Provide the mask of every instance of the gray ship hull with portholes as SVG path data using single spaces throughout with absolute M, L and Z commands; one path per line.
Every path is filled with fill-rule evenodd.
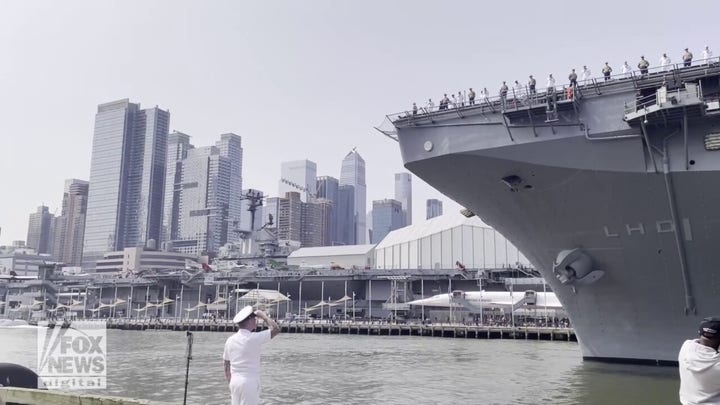
M 395 128 L 384 132 L 399 141 L 406 168 L 483 219 L 515 244 L 544 275 L 571 317 L 585 359 L 672 364 L 683 341 L 696 335 L 698 323 L 705 316 L 720 315 L 720 150 L 720 118 L 718 102 L 718 63 L 663 72 L 583 85 L 570 101 L 562 89 L 549 98 L 544 94 L 507 101 L 505 109 L 492 100 L 455 110 L 398 114 L 389 117 Z

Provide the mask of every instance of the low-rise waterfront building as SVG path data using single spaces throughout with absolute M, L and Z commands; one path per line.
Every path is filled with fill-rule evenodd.
M 113 273 L 131 274 L 146 270 L 183 269 L 187 267 L 197 268 L 201 266 L 199 258 L 193 255 L 173 252 L 161 251 L 140 247 L 133 247 L 131 248 L 126 248 L 122 251 L 111 252 L 105 253 L 103 259 L 97 261 L 96 268 L 97 273 Z
M 361 269 L 374 267 L 374 251 L 375 245 L 369 244 L 365 245 L 330 246 L 320 247 L 304 247 L 295 251 L 288 256 L 287 263 L 292 266 L 299 266 L 300 268 L 309 267 L 336 268 L 349 269 L 356 268 Z

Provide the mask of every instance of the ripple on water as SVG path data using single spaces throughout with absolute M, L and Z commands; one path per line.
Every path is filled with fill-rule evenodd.
M 263 354 L 262 396 L 264 404 L 458 404 L 635 404 L 639 403 L 672 404 L 677 402 L 677 369 L 583 363 L 577 344 L 565 342 L 546 342 L 497 340 L 452 339 L 421 337 L 384 337 L 284 334 L 265 346 Z M 108 330 L 108 386 L 106 394 L 182 403 L 184 385 L 186 336 L 180 332 L 128 331 Z M 188 404 L 227 404 L 229 396 L 222 365 L 223 345 L 230 333 L 199 333 L 194 333 L 195 341 L 190 371 Z M 36 364 L 35 330 L 2 330 L 0 334 L 0 359 L 25 365 L 34 369 Z

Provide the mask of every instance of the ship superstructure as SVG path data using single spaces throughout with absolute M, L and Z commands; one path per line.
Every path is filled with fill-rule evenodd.
M 720 59 L 696 61 L 690 66 L 675 65 L 590 80 L 578 86 L 508 93 L 505 97 L 475 99 L 474 104 L 432 111 L 427 108 L 388 116 L 394 128 L 383 133 L 399 141 L 406 168 L 480 217 L 514 243 L 543 274 L 572 318 L 585 358 L 626 362 L 675 363 L 681 342 L 693 335 L 702 316 L 717 315 L 720 307 L 720 255 L 715 253 L 720 241 L 720 91 Z

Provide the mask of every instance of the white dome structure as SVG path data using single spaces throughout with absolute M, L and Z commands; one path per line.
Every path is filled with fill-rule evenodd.
M 530 266 L 529 260 L 501 234 L 485 224 L 477 217 L 468 218 L 458 213 L 450 213 L 445 215 L 429 219 L 423 223 L 415 224 L 390 232 L 375 248 L 375 265 L 377 269 L 446 269 L 455 268 L 458 261 L 469 269 L 493 269 L 511 267 L 519 265 Z

